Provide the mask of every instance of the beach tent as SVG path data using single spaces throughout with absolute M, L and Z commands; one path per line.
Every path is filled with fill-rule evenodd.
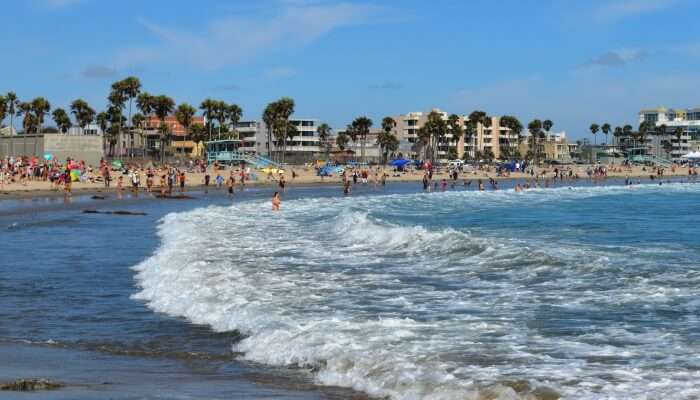
M 402 159 L 397 159 L 390 162 L 390 166 L 402 168 L 403 167 L 410 163 L 410 160 Z
M 682 158 L 697 160 L 700 159 L 700 152 L 696 152 L 698 151 L 694 152 L 691 152 L 687 154 L 682 156 Z

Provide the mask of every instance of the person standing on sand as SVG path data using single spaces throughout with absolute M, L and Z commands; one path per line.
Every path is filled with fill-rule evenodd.
M 165 197 L 166 195 L 166 175 L 162 174 L 160 178 L 160 185 L 159 183 L 160 189 L 160 195 L 161 197 Z
M 180 193 L 184 193 L 185 191 L 186 175 L 184 171 L 183 170 L 180 174 Z
M 273 195 L 272 200 L 272 211 L 279 211 L 280 209 L 281 201 L 279 192 L 275 192 Z

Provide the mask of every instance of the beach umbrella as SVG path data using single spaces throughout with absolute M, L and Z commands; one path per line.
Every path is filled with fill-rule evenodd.
M 410 163 L 410 160 L 401 159 L 397 159 L 392 161 L 391 161 L 390 165 L 396 167 L 404 167 L 405 165 Z

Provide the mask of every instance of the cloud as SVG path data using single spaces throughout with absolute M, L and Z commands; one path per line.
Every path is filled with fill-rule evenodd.
M 82 72 L 83 77 L 95 79 L 101 79 L 114 77 L 118 73 L 115 69 L 102 65 L 91 65 L 84 69 Z
M 278 50 L 303 47 L 315 41 L 332 30 L 342 27 L 370 22 L 380 11 L 379 7 L 367 4 L 351 3 L 283 2 L 281 11 L 272 15 L 247 15 L 229 16 L 209 21 L 202 31 L 189 31 L 143 20 L 139 21 L 148 31 L 161 40 L 161 46 L 148 51 L 150 57 L 188 62 L 206 70 L 215 70 L 227 66 L 248 62 L 261 54 Z
M 386 82 L 375 84 L 370 85 L 369 88 L 373 90 L 398 90 L 403 89 L 405 85 L 401 83 L 397 82 L 386 81 Z
M 668 8 L 679 2 L 677 0 L 611 0 L 603 4 L 594 10 L 594 19 L 600 22 L 612 22 L 627 18 L 639 16 Z
M 535 118 L 554 120 L 556 131 L 565 130 L 569 136 L 574 138 L 589 137 L 588 127 L 592 123 L 602 123 L 607 122 L 613 125 L 637 124 L 639 110 L 664 105 L 671 107 L 693 107 L 697 105 L 697 88 L 700 84 L 700 73 L 675 74 L 667 76 L 654 74 L 643 77 L 596 73 L 597 74 L 571 74 L 561 79 L 535 77 L 496 82 L 458 92 L 453 96 L 452 107 L 465 115 L 476 109 L 482 109 L 493 115 L 513 114 L 526 126 L 527 122 Z
M 604 53 L 580 65 L 582 67 L 610 67 L 623 66 L 629 63 L 646 59 L 649 55 L 649 51 L 645 49 L 621 49 L 623 50 L 609 51 Z

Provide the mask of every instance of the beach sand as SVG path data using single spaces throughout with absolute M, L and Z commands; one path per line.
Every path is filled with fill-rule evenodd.
M 61 189 L 52 189 L 49 181 L 29 181 L 24 184 L 16 182 L 0 186 L 0 200 L 33 197 L 40 197 L 63 196 L 65 192 Z M 341 184 L 343 179 L 339 176 L 319 177 L 314 169 L 301 166 L 290 166 L 283 174 L 288 185 Z M 459 174 L 459 180 L 500 180 L 507 179 L 524 181 L 532 177 L 528 174 L 518 172 L 503 176 L 498 176 L 494 167 L 484 170 L 466 170 Z M 116 179 L 120 174 L 114 172 L 111 186 L 106 188 L 103 182 L 73 182 L 72 187 L 72 195 L 97 195 L 117 192 Z M 608 168 L 607 178 L 620 178 L 649 179 L 649 175 L 656 175 L 656 170 L 651 167 L 634 166 L 630 167 L 616 167 Z M 388 167 L 379 169 L 375 168 L 371 169 L 369 183 L 375 182 L 375 170 L 384 171 L 387 175 L 387 182 L 418 182 L 422 180 L 423 170 L 414 170 L 399 173 Z M 273 176 L 267 175 L 262 172 L 253 170 L 251 174 L 254 178 L 246 181 L 246 186 L 277 186 L 278 175 Z M 185 191 L 204 188 L 204 173 L 187 173 Z M 679 177 L 688 176 L 688 167 L 664 168 L 663 177 L 669 177 L 674 176 Z M 587 165 L 572 165 L 563 167 L 564 170 L 571 169 L 575 175 L 582 179 L 587 179 Z M 438 181 L 444 178 L 450 180 L 446 168 L 435 172 L 433 176 L 433 181 Z M 553 177 L 555 167 L 536 168 L 536 174 L 545 173 L 547 177 Z M 210 187 L 215 187 L 216 172 L 210 167 L 209 172 L 211 179 Z M 125 193 L 131 190 L 128 177 L 124 175 L 123 184 Z M 218 171 L 224 179 L 228 178 L 231 170 L 227 169 Z M 145 178 L 142 173 L 141 186 L 145 190 Z M 173 190 L 174 194 L 180 194 L 180 188 L 176 186 Z M 154 189 L 158 187 L 159 179 L 154 179 L 155 183 Z M 296 176 L 292 179 L 292 170 Z M 240 185 L 237 175 L 237 186 Z

